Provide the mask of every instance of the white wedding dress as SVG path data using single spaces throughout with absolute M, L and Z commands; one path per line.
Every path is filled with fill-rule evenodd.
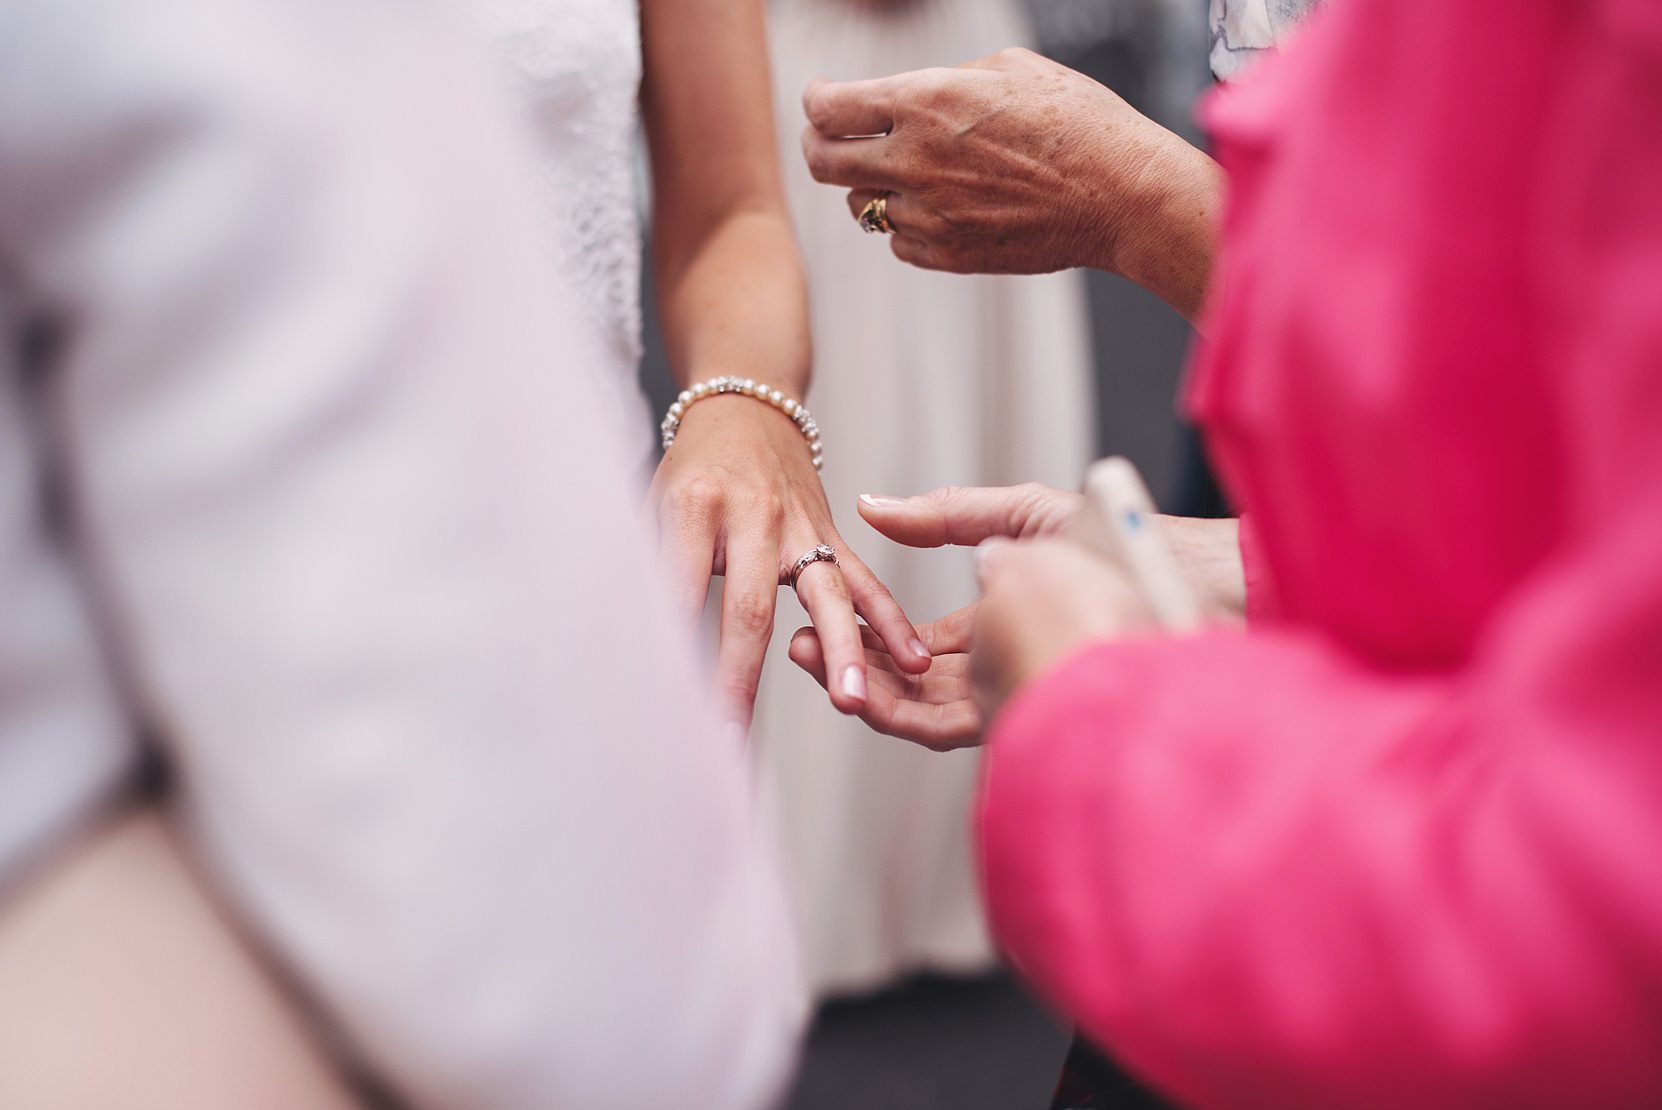
M 591 368 L 604 382 L 611 411 L 630 444 L 640 444 L 644 463 L 652 421 L 637 383 L 641 343 L 641 205 L 637 167 L 638 99 L 642 65 L 638 0 L 440 0 L 485 41 L 505 67 L 511 94 L 520 102 L 536 152 L 536 192 L 546 225 L 542 245 L 559 277 L 575 292 L 582 310 L 602 336 L 601 364 Z
M 861 233 L 848 213 L 842 191 L 813 182 L 799 154 L 802 90 L 814 77 L 854 80 L 967 61 L 1029 40 L 1019 0 L 917 0 L 889 14 L 873 13 L 852 0 L 775 0 L 769 13 L 784 177 L 808 273 L 816 363 L 811 403 L 827 439 L 826 487 L 844 535 L 919 623 L 971 602 L 977 596 L 968 552 L 903 550 L 862 524 L 853 510 L 859 493 L 915 494 L 942 485 L 1002 485 L 1035 480 L 1074 488 L 1090 455 L 1093 414 L 1084 282 L 1079 273 L 1024 277 L 970 277 L 926 272 L 897 262 L 883 239 Z M 941 755 L 874 733 L 857 720 L 828 710 L 823 692 L 784 657 L 790 633 L 805 622 L 798 605 L 786 598 L 762 686 L 754 730 L 791 883 L 803 918 L 809 977 L 821 994 L 865 990 L 914 971 L 975 972 L 993 961 L 976 882 L 970 816 L 979 762 L 974 750 Z

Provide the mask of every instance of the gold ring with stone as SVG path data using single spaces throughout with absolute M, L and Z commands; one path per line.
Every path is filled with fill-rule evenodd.
M 888 218 L 887 207 L 887 196 L 881 195 L 867 203 L 857 217 L 860 226 L 868 233 L 893 234 L 894 229 Z

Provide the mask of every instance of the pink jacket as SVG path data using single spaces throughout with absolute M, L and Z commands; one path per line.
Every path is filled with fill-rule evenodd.
M 1256 630 L 1096 645 L 1022 691 L 994 724 L 979 822 L 995 930 L 1023 973 L 1093 1039 L 1169 1094 L 1198 1108 L 1662 1106 L 1662 4 L 1652 0 L 1347 0 L 1318 17 L 1302 42 L 1211 105 L 1209 116 L 1232 184 L 1224 277 L 1189 394 L 1229 485 L 1252 515 L 1246 541 Z

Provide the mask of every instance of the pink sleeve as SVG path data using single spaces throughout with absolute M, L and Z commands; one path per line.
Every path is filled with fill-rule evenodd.
M 1022 691 L 994 724 L 979 823 L 994 928 L 1020 970 L 1087 1034 L 1154 1082 L 1195 1107 L 1662 1105 L 1662 809 L 1662 516 L 1653 500 L 1611 523 L 1573 562 L 1542 578 L 1499 622 L 1486 650 L 1457 673 L 1417 677 L 1369 669 L 1315 635 L 1280 632 L 1097 645 Z M 1643 583 L 1640 592 L 1614 597 L 1610 581 Z
M 1019 969 L 1092 1039 L 1189 1107 L 1221 1108 L 1662 1106 L 1662 467 L 1662 207 L 1662 143 L 1651 142 L 1662 99 L 1652 59 L 1632 57 L 1554 95 L 1581 97 L 1584 120 L 1622 119 L 1622 127 L 1581 126 L 1598 157 L 1553 159 L 1574 169 L 1538 242 L 1546 307 L 1529 316 L 1541 364 L 1529 375 L 1495 374 L 1483 385 L 1497 400 L 1460 417 L 1490 448 L 1460 480 L 1499 490 L 1518 479 L 1521 450 L 1547 453 L 1555 489 L 1536 491 L 1536 518 L 1513 524 L 1553 535 L 1552 547 L 1486 610 L 1460 661 L 1408 674 L 1367 660 L 1312 623 L 1279 622 L 1251 633 L 1096 645 L 1020 692 L 992 727 L 979 820 L 989 906 L 996 932 Z M 1506 435 L 1509 394 L 1526 388 L 1551 403 L 1557 434 L 1550 442 L 1520 444 Z M 1430 531 L 1412 511 L 1375 511 L 1376 532 L 1398 543 L 1458 545 L 1464 537 Z M 1601 9 L 1634 25 L 1622 40 L 1662 43 L 1655 5 L 1622 0 Z M 1276 506 L 1302 543 L 1325 534 L 1309 518 L 1333 506 L 1298 500 Z M 1344 412 L 1319 427 L 1315 449 L 1344 450 Z M 1283 492 L 1286 468 L 1265 474 L 1262 492 Z M 1355 503 L 1385 491 L 1328 486 Z M 1435 497 L 1393 473 L 1394 492 Z M 1405 593 L 1395 602 L 1410 611 L 1437 601 Z M 1356 554 L 1334 544 L 1323 557 L 1338 563 Z M 1582 60 L 1593 39 L 1564 44 Z M 1243 527 L 1249 574 L 1256 542 Z

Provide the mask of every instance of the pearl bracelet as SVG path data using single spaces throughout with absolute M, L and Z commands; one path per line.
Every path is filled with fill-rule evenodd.
M 708 397 L 723 394 L 736 393 L 765 402 L 791 419 L 802 433 L 808 443 L 814 468 L 818 471 L 822 466 L 822 447 L 818 426 L 806 408 L 797 401 L 778 390 L 750 379 L 733 376 L 720 376 L 693 385 L 679 394 L 675 402 L 670 405 L 661 425 L 662 445 L 666 451 L 674 442 L 684 414 L 695 403 Z

